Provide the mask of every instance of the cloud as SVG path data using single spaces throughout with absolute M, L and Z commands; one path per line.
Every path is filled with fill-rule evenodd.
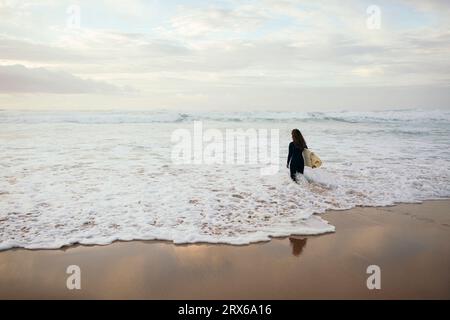
M 28 68 L 22 65 L 0 65 L 0 92 L 7 93 L 48 93 L 71 94 L 98 93 L 113 93 L 122 91 L 122 89 L 107 83 L 92 80 L 82 79 L 66 72 L 52 71 L 42 68 Z
M 108 93 L 123 92 L 122 87 L 129 86 L 138 88 L 142 101 L 165 105 L 175 103 L 193 105 L 187 97 L 214 97 L 221 100 L 220 94 L 227 95 L 229 91 L 238 92 L 236 100 L 256 98 L 265 91 L 287 103 L 275 93 L 287 89 L 320 87 L 324 88 L 429 86 L 442 87 L 450 85 L 450 37 L 448 17 L 450 10 L 447 0 L 381 0 L 377 2 L 382 11 L 381 30 L 369 30 L 366 25 L 368 6 L 374 3 L 370 0 L 349 0 L 345 2 L 334 0 L 278 0 L 242 1 L 226 0 L 218 2 L 205 1 L 185 2 L 178 0 L 167 2 L 132 0 L 132 4 L 117 0 L 76 1 L 81 7 L 82 17 L 81 29 L 66 28 L 66 7 L 71 1 L 50 0 L 38 1 L 0 0 L 0 60 L 2 92 L 61 92 Z M 96 79 L 104 82 L 94 82 L 85 79 Z M 265 96 L 264 101 L 276 101 Z M 218 103 L 209 98 L 211 105 Z
M 264 14 L 252 7 L 241 6 L 239 9 L 230 9 L 217 7 L 207 8 L 196 8 L 180 7 L 176 16 L 171 19 L 171 27 L 179 35 L 191 37 L 206 36 L 216 32 L 240 32 L 251 31 L 260 26 L 269 18 Z
M 67 49 L 33 42 L 0 36 L 0 60 L 20 60 L 38 62 L 67 62 L 81 60 L 83 59 L 83 55 Z
M 434 14 L 439 13 L 447 13 L 450 11 L 450 7 L 448 1 L 449 0 L 429 0 L 425 1 L 421 0 L 401 0 L 401 2 L 406 3 L 404 4 L 412 6 L 418 10 L 423 11 L 430 12 Z

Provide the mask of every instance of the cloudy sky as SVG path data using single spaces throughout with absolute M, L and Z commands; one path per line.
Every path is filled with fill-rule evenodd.
M 450 2 L 446 0 L 358 0 L 336 1 L 330 0 L 190 1 L 160 0 L 72 0 L 0 0 L 0 109 L 123 109 L 234 110 L 300 110 L 315 111 L 343 109 L 362 110 L 391 108 L 450 108 Z

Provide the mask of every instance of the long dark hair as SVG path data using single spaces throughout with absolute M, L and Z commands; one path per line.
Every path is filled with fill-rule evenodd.
M 301 130 L 295 129 L 293 129 L 292 132 L 292 137 L 294 145 L 299 148 L 307 148 L 306 142 L 303 136 L 300 131 Z

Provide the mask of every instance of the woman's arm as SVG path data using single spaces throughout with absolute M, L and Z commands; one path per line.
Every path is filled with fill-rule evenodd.
M 293 145 L 291 142 L 289 145 L 289 151 L 287 161 L 287 167 L 289 167 L 290 161 L 292 157 L 293 150 L 292 149 Z

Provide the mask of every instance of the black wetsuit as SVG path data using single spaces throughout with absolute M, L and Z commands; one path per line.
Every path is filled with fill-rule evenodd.
M 290 175 L 293 181 L 296 181 L 296 174 L 299 173 L 303 174 L 304 172 L 304 161 L 302 153 L 304 149 L 304 148 L 297 146 L 292 142 L 289 145 L 289 152 L 287 160 L 287 165 L 289 166 L 290 170 Z M 307 146 L 304 147 L 307 148 Z

